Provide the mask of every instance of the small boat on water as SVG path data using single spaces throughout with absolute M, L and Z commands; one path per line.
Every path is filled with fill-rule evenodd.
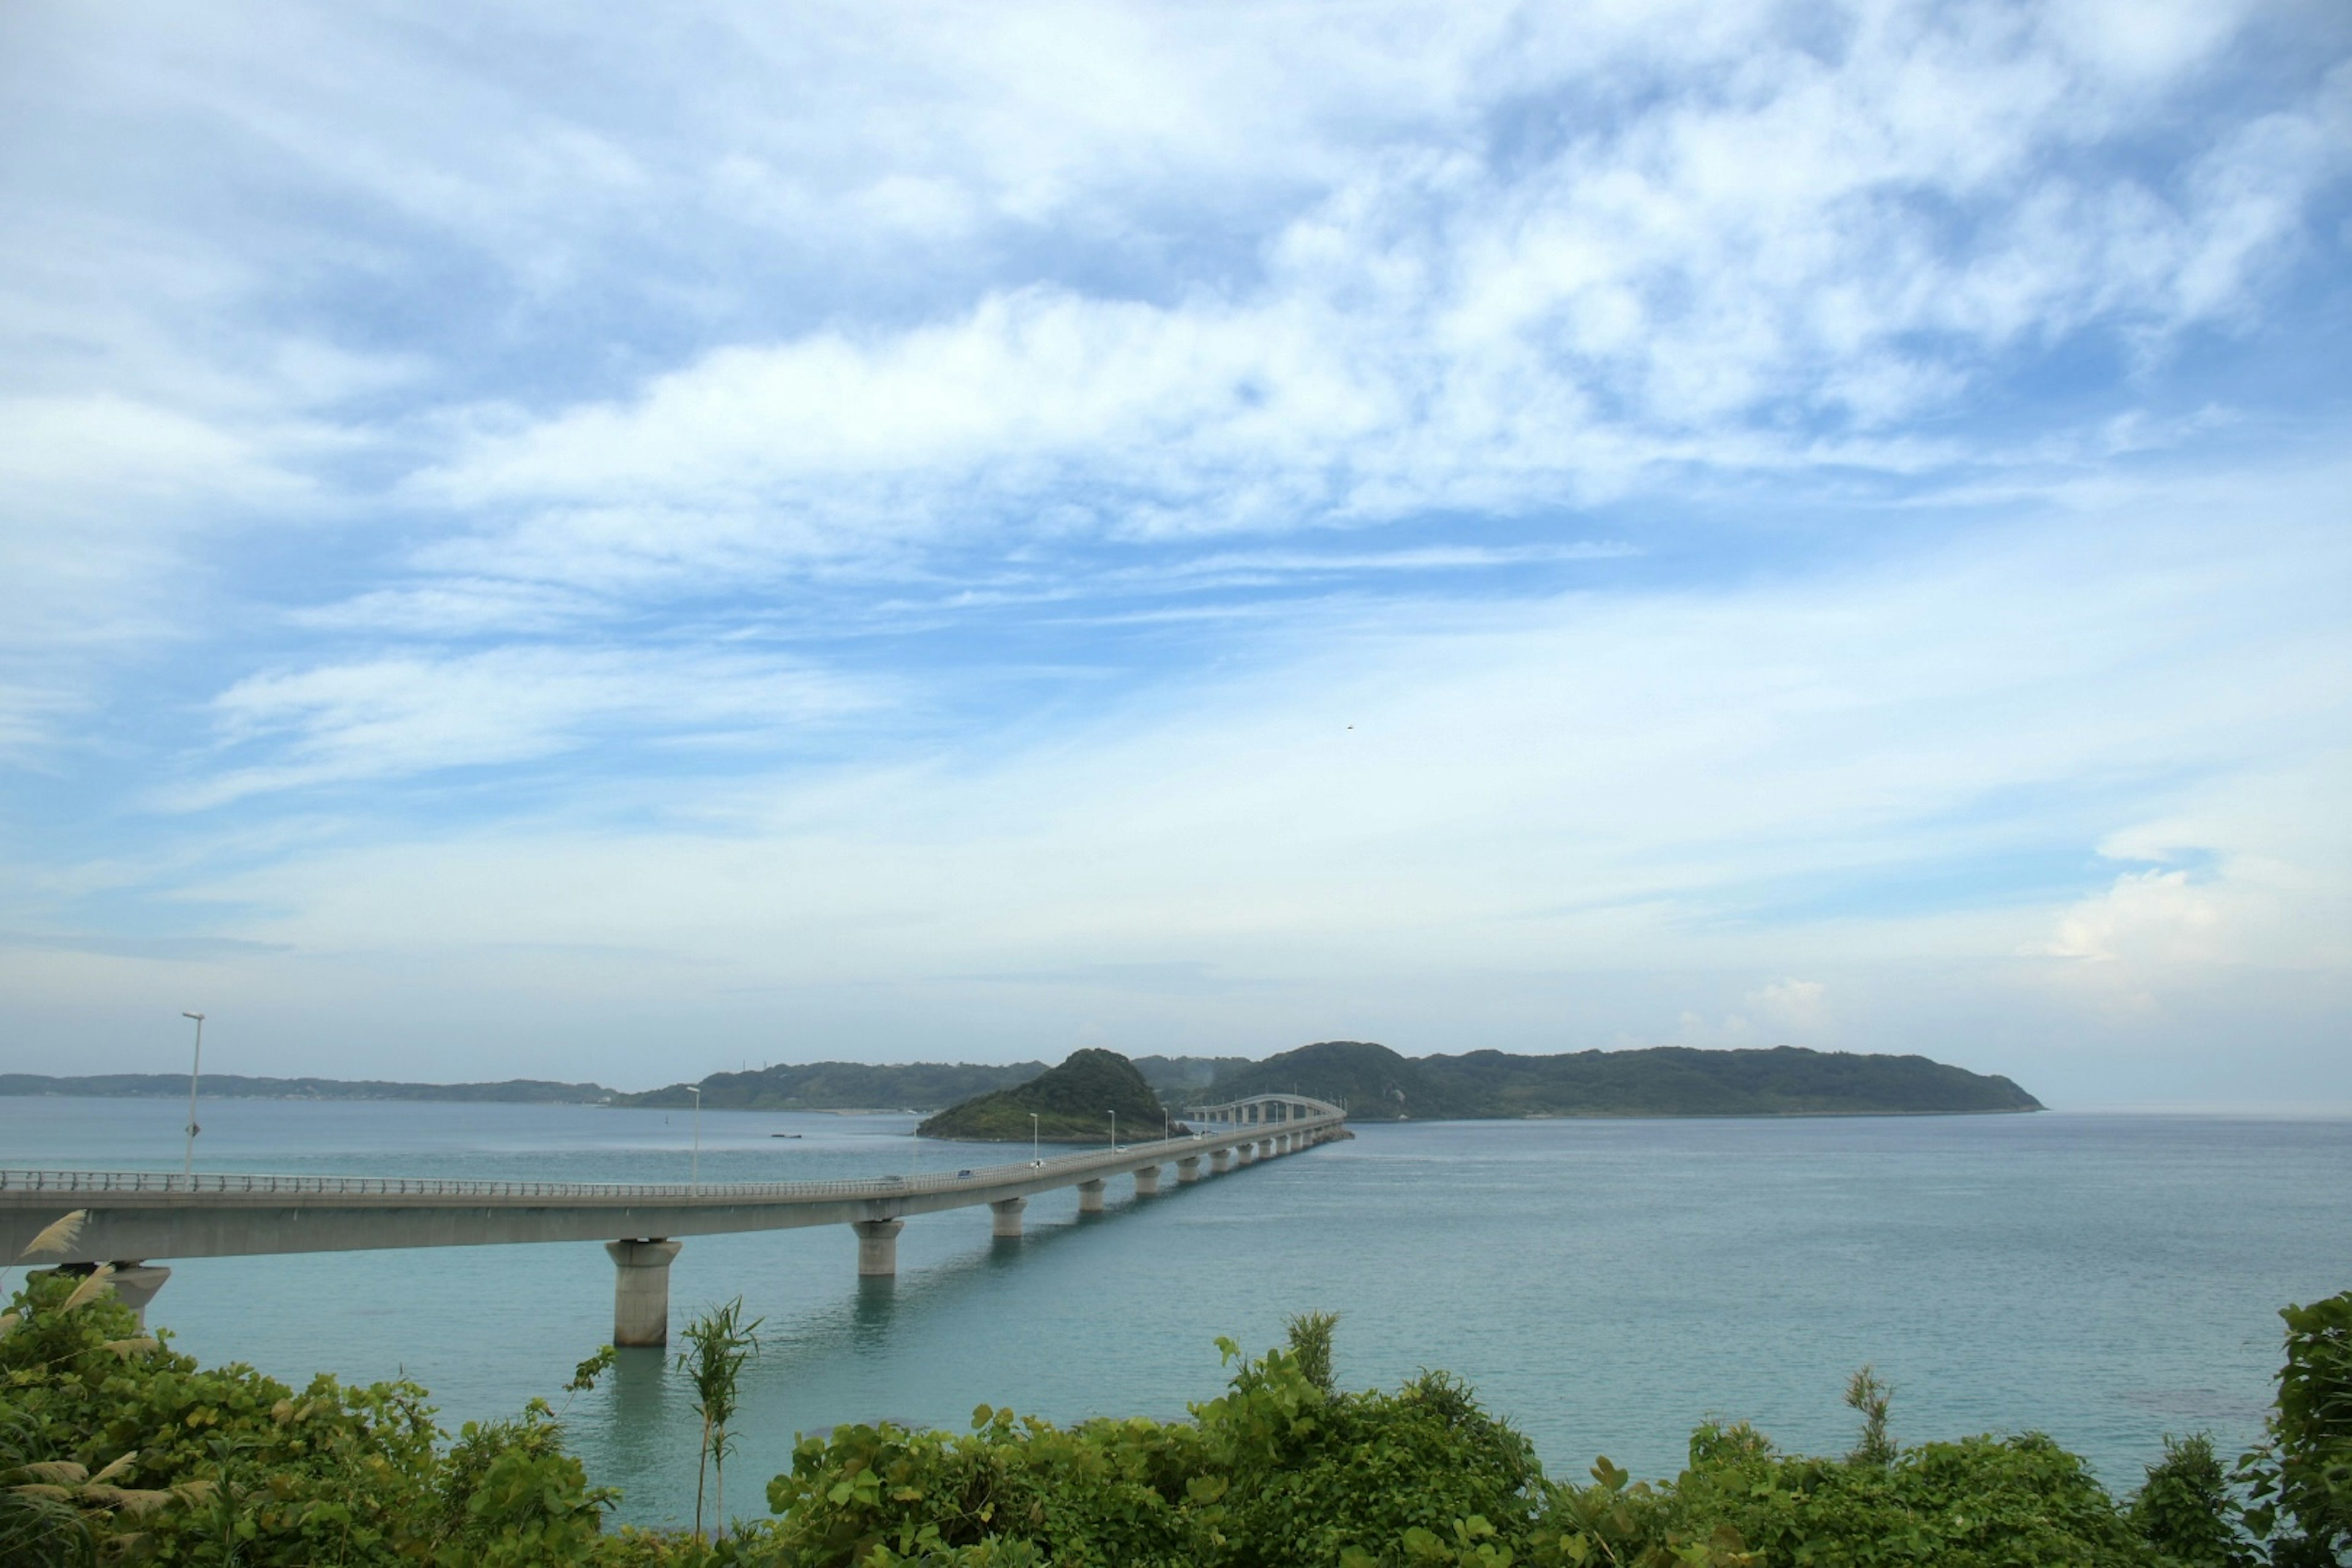
M 770 1133 L 770 1136 L 774 1139 L 786 1139 L 794 1140 L 801 1139 L 803 1135 L 797 1132 L 778 1131 Z

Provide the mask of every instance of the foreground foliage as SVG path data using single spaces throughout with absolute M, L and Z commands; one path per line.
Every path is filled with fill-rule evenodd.
M 129 1310 L 69 1278 L 33 1278 L 16 1300 L 18 1319 L 0 1339 L 0 1562 L 16 1564 L 131 1561 L 195 1564 L 427 1563 L 501 1565 L 586 1561 L 612 1494 L 591 1489 L 543 1403 L 506 1422 L 467 1425 L 446 1445 L 422 1388 L 404 1382 L 351 1388 L 322 1373 L 300 1392 L 243 1366 L 206 1369 L 139 1331 Z
M 1834 1459 L 1785 1454 L 1745 1425 L 1703 1426 L 1674 1480 L 1640 1483 L 1603 1458 L 1584 1485 L 1548 1482 L 1527 1441 L 1446 1373 L 1425 1373 L 1392 1392 L 1343 1392 L 1332 1373 L 1333 1319 L 1295 1321 L 1289 1346 L 1247 1361 L 1226 1341 L 1229 1386 L 1181 1421 L 1096 1420 L 1066 1427 L 984 1406 L 963 1435 L 852 1425 L 799 1443 L 789 1471 L 767 1484 L 771 1519 L 738 1524 L 717 1539 L 603 1528 L 613 1492 L 590 1487 L 547 1405 L 534 1400 L 516 1419 L 441 1432 L 421 1388 L 402 1382 L 352 1388 L 322 1375 L 299 1393 L 245 1366 L 205 1369 L 139 1331 L 100 1277 L 32 1279 L 0 1323 L 0 1563 L 595 1565 L 642 1568 L 1799 1568 L 1935 1564 L 1944 1568 L 2319 1568 L 2352 1558 L 2352 1294 L 2286 1312 L 2288 1361 L 2265 1443 L 2229 1471 L 2203 1438 L 2173 1439 L 2137 1495 L 2117 1500 L 2073 1456 L 2039 1434 L 1903 1446 L 1889 1433 L 1888 1389 L 1864 1369 L 1847 1394 L 1863 1425 L 1853 1451 Z M 584 1363 L 575 1387 L 590 1383 L 610 1354 Z M 732 1400 L 705 1401 L 718 1430 Z

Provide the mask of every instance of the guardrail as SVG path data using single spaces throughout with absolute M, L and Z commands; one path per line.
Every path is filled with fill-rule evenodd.
M 883 1197 L 941 1192 L 1029 1180 L 1046 1174 L 1081 1175 L 1094 1170 L 1123 1171 L 1157 1154 L 1167 1160 L 1201 1146 L 1232 1142 L 1239 1129 L 1124 1145 L 1116 1149 L 946 1173 L 881 1176 L 853 1180 L 715 1184 L 635 1184 L 205 1173 L 58 1171 L 0 1169 L 0 1194 L 53 1194 L 66 1197 L 109 1194 L 380 1197 L 631 1200 L 661 1198 L 781 1203 Z M 1306 1130 L 1319 1121 L 1289 1123 L 1290 1130 Z M 1255 1136 L 1270 1128 L 1247 1130 Z

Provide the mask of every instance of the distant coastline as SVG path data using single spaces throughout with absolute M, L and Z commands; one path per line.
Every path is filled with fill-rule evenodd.
M 381 1100 L 520 1103 L 603 1103 L 616 1098 L 616 1091 L 597 1084 L 530 1079 L 448 1084 L 416 1083 L 387 1080 L 346 1080 L 312 1077 L 279 1078 L 206 1073 L 200 1081 L 202 1098 L 338 1101 Z M 0 1097 L 186 1098 L 189 1079 L 184 1074 L 107 1074 L 66 1077 L 16 1073 L 0 1075 Z
M 1131 1065 L 1169 1111 L 1261 1093 L 1299 1093 L 1346 1106 L 1356 1121 L 1991 1114 L 2040 1111 L 2042 1102 L 2011 1080 L 1910 1055 L 1828 1053 L 1790 1047 L 1738 1050 L 1657 1047 L 1529 1056 L 1486 1051 L 1410 1058 L 1375 1042 L 1324 1041 L 1265 1058 L 1144 1056 Z M 450 1084 L 205 1074 L 200 1089 L 206 1099 L 577 1104 L 677 1110 L 700 1101 L 705 1110 L 929 1114 L 979 1098 L 1018 1089 L 1046 1072 L 1044 1062 L 869 1064 L 833 1061 L 771 1066 L 631 1094 L 598 1084 L 528 1079 Z M 185 1098 L 188 1079 L 179 1074 L 50 1075 L 0 1073 L 0 1097 Z

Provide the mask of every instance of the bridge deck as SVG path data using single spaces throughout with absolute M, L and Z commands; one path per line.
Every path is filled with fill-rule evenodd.
M 87 1209 L 89 1216 L 73 1247 L 49 1260 L 63 1263 L 397 1247 L 667 1237 L 844 1223 L 860 1224 L 1015 1199 L 1276 1140 L 1297 1147 L 1328 1135 L 1343 1120 L 1337 1107 L 1279 1095 L 1285 1120 L 1234 1121 L 1186 1136 L 959 1172 L 845 1181 L 653 1184 L 347 1176 L 0 1170 L 0 1258 L 14 1258 L 42 1227 L 68 1209 Z

